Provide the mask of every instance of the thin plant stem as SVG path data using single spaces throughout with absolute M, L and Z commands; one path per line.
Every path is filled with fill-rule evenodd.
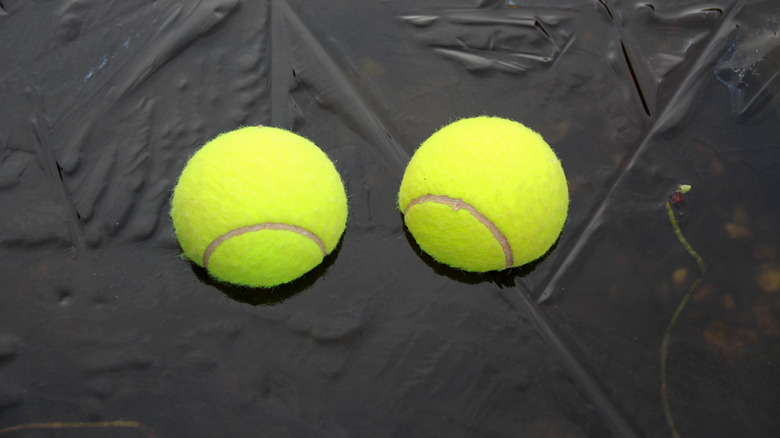
M 695 261 L 698 266 L 700 273 L 699 277 L 692 283 L 687 292 L 682 299 L 665 330 L 660 353 L 661 358 L 660 369 L 661 393 L 666 420 L 674 438 L 680 438 L 679 434 L 676 429 L 669 402 L 667 379 L 667 369 L 668 349 L 671 332 L 693 293 L 703 279 L 706 272 L 706 265 L 701 257 L 692 247 L 682 233 L 675 217 L 674 212 L 669 202 L 666 202 L 667 213 L 674 232 L 683 247 Z
M 118 420 L 119 421 L 89 422 L 61 422 L 39 423 L 31 423 L 8 427 L 0 429 L 0 435 L 14 432 L 32 430 L 55 429 L 68 429 L 91 428 L 131 428 L 140 430 L 147 436 L 151 438 L 156 438 L 154 434 L 139 422 Z

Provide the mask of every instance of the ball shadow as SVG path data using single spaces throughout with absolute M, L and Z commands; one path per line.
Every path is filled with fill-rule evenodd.
M 235 301 L 255 306 L 272 306 L 277 305 L 305 290 L 312 286 L 328 269 L 335 261 L 341 249 L 343 239 L 343 235 L 336 247 L 330 254 L 326 256 L 320 264 L 299 278 L 291 282 L 269 288 L 241 286 L 221 281 L 209 275 L 206 269 L 190 261 L 191 268 L 200 281 L 219 290 L 225 295 Z
M 537 266 L 541 264 L 557 246 L 560 240 L 560 236 L 546 253 L 539 258 L 522 266 L 501 270 L 478 273 L 466 271 L 446 265 L 437 261 L 432 257 L 421 249 L 416 241 L 409 231 L 404 225 L 404 232 L 406 239 L 414 251 L 433 271 L 439 275 L 445 276 L 459 282 L 467 284 L 476 284 L 488 282 L 492 283 L 501 288 L 510 288 L 515 286 L 515 279 L 525 277 L 535 270 Z M 403 214 L 400 219 L 403 221 Z

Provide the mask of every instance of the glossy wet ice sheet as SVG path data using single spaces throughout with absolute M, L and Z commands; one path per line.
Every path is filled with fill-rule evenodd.
M 780 123 L 780 7 L 774 1 L 656 2 L 383 1 L 343 2 L 209 0 L 197 2 L 39 1 L 2 0 L 0 12 L 0 436 L 288 436 L 469 437 L 778 436 L 780 400 L 780 230 Z M 298 282 L 271 292 L 223 286 L 181 258 L 168 215 L 171 188 L 189 155 L 220 132 L 256 124 L 286 127 L 311 139 L 333 158 L 349 193 L 350 218 L 341 246 L 318 268 Z M 569 182 L 570 216 L 560 240 L 548 256 L 530 266 L 501 273 L 470 275 L 445 268 L 421 253 L 404 229 L 395 199 L 406 162 L 423 139 L 451 120 L 483 114 L 513 118 L 540 132 L 559 155 Z M 681 184 L 692 185 L 681 203 L 669 199 Z

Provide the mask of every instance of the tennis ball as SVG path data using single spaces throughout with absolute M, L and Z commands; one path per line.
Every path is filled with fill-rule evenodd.
M 207 270 L 210 275 L 225 282 L 252 287 L 270 287 L 292 281 L 320 264 L 326 255 L 333 251 L 345 229 L 348 209 L 344 185 L 333 164 L 323 151 L 307 139 L 282 129 L 267 127 L 244 127 L 218 136 L 195 153 L 185 166 L 172 195 L 170 213 L 177 238 L 186 257 Z
M 425 141 L 414 154 L 407 167 L 401 184 L 398 201 L 406 226 L 422 250 L 440 262 L 466 271 L 481 272 L 506 269 L 528 263 L 544 255 L 558 239 L 566 220 L 569 200 L 567 184 L 561 164 L 554 152 L 539 134 L 517 122 L 500 118 L 484 116 L 459 120 L 442 128 Z

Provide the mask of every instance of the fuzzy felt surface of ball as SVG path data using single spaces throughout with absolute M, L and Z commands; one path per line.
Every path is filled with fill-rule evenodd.
M 346 193 L 342 180 L 333 163 L 322 150 L 306 138 L 285 130 L 271 127 L 245 127 L 219 135 L 207 143 L 192 156 L 183 170 L 172 195 L 170 212 L 176 236 L 186 257 L 207 270 L 210 275 L 224 282 L 251 287 L 271 287 L 295 280 L 321 263 L 335 248 L 345 230 L 348 212 Z
M 406 168 L 397 200 L 407 228 L 421 249 L 440 262 L 465 271 L 484 272 L 521 266 L 545 255 L 557 240 L 566 222 L 569 200 L 567 182 L 559 158 L 538 133 L 515 121 L 496 117 L 483 116 L 458 120 L 438 130 L 417 149 Z

